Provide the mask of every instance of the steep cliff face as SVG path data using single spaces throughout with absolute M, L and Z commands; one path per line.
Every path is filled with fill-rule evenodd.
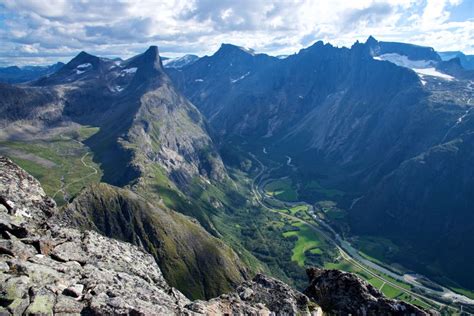
M 471 167 L 474 156 L 474 135 L 470 132 L 458 131 L 461 135 L 451 141 L 440 144 L 403 163 L 385 178 L 368 194 L 355 204 L 350 216 L 356 233 L 384 234 L 401 245 L 401 250 L 391 260 L 408 262 L 422 273 L 429 274 L 441 279 L 447 275 L 468 287 L 474 286 L 474 276 L 461 267 L 474 259 L 472 248 L 474 241 L 474 215 L 472 207 L 474 203 L 474 172 Z M 466 124 L 473 124 L 472 116 L 465 116 Z M 429 210 L 429 217 L 423 214 Z M 400 230 L 404 232 L 403 236 L 400 235 Z

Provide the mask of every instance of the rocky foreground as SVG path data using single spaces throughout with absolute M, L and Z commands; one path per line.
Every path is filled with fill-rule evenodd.
M 303 295 L 281 281 L 259 274 L 251 281 L 244 282 L 234 292 L 206 301 L 190 301 L 179 291 L 169 286 L 152 256 L 135 246 L 102 236 L 92 231 L 83 231 L 64 225 L 55 215 L 57 211 L 54 201 L 46 196 L 39 182 L 8 159 L 0 156 L 0 315 L 110 315 L 114 314 L 131 315 L 220 315 L 224 314 L 243 315 L 323 315 L 323 309 L 327 313 L 342 315 L 350 313 L 354 315 L 428 315 L 428 313 L 408 304 L 384 298 L 381 293 L 354 275 L 338 271 L 312 269 L 308 270 L 310 285 Z

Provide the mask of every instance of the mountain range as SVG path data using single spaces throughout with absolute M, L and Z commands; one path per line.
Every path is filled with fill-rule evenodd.
M 472 71 L 463 68 L 458 59 L 443 61 L 432 48 L 400 43 L 380 42 L 371 37 L 364 43 L 356 43 L 350 48 L 339 48 L 320 42 L 284 59 L 250 53 L 236 46 L 224 45 L 212 56 L 202 58 L 179 71 L 169 71 L 176 84 L 207 118 L 219 142 L 237 142 L 255 152 L 261 153 L 262 149 L 276 160 L 289 156 L 297 167 L 295 177 L 302 187 L 317 179 L 324 187 L 338 189 L 346 193 L 338 203 L 347 210 L 348 223 L 353 233 L 364 235 L 376 235 L 396 241 L 401 250 L 390 258 L 424 273 L 441 277 L 448 275 L 468 287 L 474 286 L 468 267 L 472 253 L 473 222 L 470 162 L 473 100 Z M 325 197 L 314 191 L 306 196 L 314 201 Z M 455 253 L 464 255 L 455 259 Z
M 192 299 L 209 299 L 231 290 L 255 273 L 266 272 L 300 288 L 306 281 L 305 268 L 312 259 L 320 262 L 334 256 L 335 247 L 322 254 L 305 248 L 301 265 L 291 247 L 302 237 L 292 238 L 291 232 L 302 231 L 293 218 L 265 211 L 270 207 L 258 198 L 262 188 L 270 197 L 272 184 L 288 180 L 293 194 L 276 207 L 290 208 L 297 202 L 305 202 L 335 233 L 390 268 L 424 275 L 449 288 L 467 291 L 474 289 L 472 269 L 474 236 L 474 194 L 473 139 L 474 73 L 466 55 L 438 53 L 431 48 L 402 43 L 384 42 L 370 36 L 366 42 L 340 48 L 319 41 L 293 55 L 278 58 L 230 44 L 223 44 L 213 55 L 201 57 L 190 55 L 180 58 L 162 60 L 155 45 L 127 60 L 102 58 L 82 52 L 67 63 L 45 73 L 22 77 L 23 84 L 0 83 L 0 151 L 38 178 L 60 206 L 59 218 L 68 225 L 134 244 L 152 255 L 167 282 Z

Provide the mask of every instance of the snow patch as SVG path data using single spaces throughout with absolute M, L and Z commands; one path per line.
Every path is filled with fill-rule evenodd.
M 114 92 L 120 92 L 124 90 L 124 87 L 118 86 L 118 85 L 113 87 L 110 89 Z
M 413 68 L 413 69 L 422 79 L 423 77 L 424 76 L 430 76 L 439 78 L 450 81 L 451 80 L 455 79 L 455 78 L 449 75 L 442 73 L 438 71 L 434 68 L 433 67 L 431 68 Z
M 253 49 L 246 47 L 239 46 L 239 50 L 240 49 L 245 52 L 251 55 L 255 55 L 255 51 Z
M 194 55 L 188 54 L 183 56 L 175 58 L 171 58 L 164 60 L 162 60 L 163 65 L 165 66 L 169 65 L 170 67 L 181 68 L 189 64 L 194 62 L 199 59 L 199 57 Z
M 247 72 L 247 73 L 243 75 L 236 79 L 231 79 L 231 82 L 234 83 L 235 83 L 247 77 L 250 73 L 251 72 Z
M 394 53 L 387 53 L 389 54 L 384 54 L 379 56 L 373 57 L 373 58 L 377 60 L 388 61 L 400 66 L 407 68 L 425 68 L 432 67 L 436 64 L 433 61 L 429 60 L 410 60 L 407 56 L 401 55 Z
M 77 76 L 78 75 L 79 75 L 87 71 L 91 66 L 92 68 L 92 64 L 88 63 L 83 63 L 85 64 L 81 64 L 77 66 L 76 67 L 75 71 Z
M 132 74 L 136 72 L 137 70 L 137 68 L 135 67 L 131 67 L 133 68 L 127 68 L 122 70 L 122 72 L 128 74 Z
M 388 61 L 393 63 L 399 66 L 411 69 L 417 73 L 420 78 L 422 84 L 426 86 L 426 80 L 423 80 L 424 76 L 428 76 L 435 77 L 446 80 L 452 80 L 456 78 L 440 72 L 435 69 L 436 62 L 431 60 L 410 60 L 407 56 L 401 55 L 394 53 L 389 53 L 378 56 L 372 57 L 376 60 Z
M 80 70 L 85 69 L 86 69 L 92 66 L 92 64 L 90 63 L 83 63 L 85 64 L 81 64 L 76 67 L 78 69 L 82 69 Z

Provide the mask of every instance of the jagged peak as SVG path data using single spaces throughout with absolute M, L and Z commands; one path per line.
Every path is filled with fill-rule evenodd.
M 335 47 L 328 43 L 325 44 L 322 40 L 319 40 L 315 42 L 310 46 L 299 51 L 302 52 L 316 52 L 321 50 L 322 49 L 330 49 Z
M 365 43 L 367 45 L 377 44 L 378 42 L 371 34 L 367 39 Z
M 157 46 L 152 45 L 143 53 L 131 58 L 129 61 L 129 66 L 137 67 L 143 71 L 162 71 L 163 68 L 161 59 L 159 54 L 159 50 Z

